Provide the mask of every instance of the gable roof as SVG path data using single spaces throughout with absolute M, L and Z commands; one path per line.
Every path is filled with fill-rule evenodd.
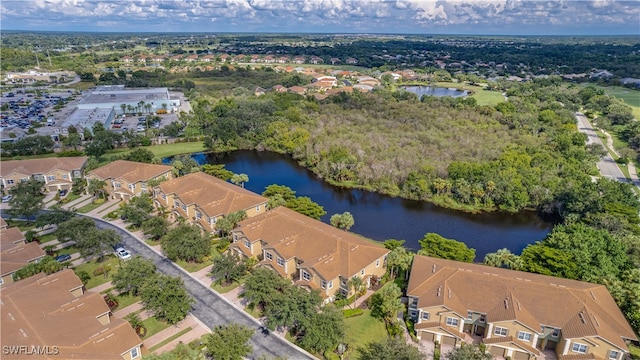
M 209 216 L 226 215 L 232 212 L 244 210 L 266 203 L 268 199 L 243 188 L 202 172 L 196 172 L 174 179 L 161 183 L 158 187 L 164 194 L 174 194 L 178 196 L 181 201 L 187 205 L 194 204 L 201 209 Z
M 88 292 L 77 297 L 70 291 L 82 287 L 82 282 L 69 268 L 45 277 L 43 273 L 5 286 L 0 293 L 2 304 L 0 308 L 2 324 L 2 335 L 0 341 L 3 345 L 52 347 L 57 346 L 59 353 L 54 355 L 38 357 L 46 359 L 70 358 L 79 359 L 110 359 L 119 358 L 124 353 L 141 344 L 141 341 L 129 324 L 124 320 L 112 318 L 108 324 L 102 325 L 97 317 L 108 313 L 109 309 L 99 293 Z
M 172 166 L 136 162 L 123 160 L 118 160 L 91 171 L 87 174 L 98 177 L 102 179 L 116 178 L 120 178 L 130 183 L 135 183 L 141 181 L 146 181 L 162 175 L 172 170 Z
M 46 254 L 37 243 L 33 243 L 20 244 L 0 252 L 0 264 L 3 264 L 0 268 L 0 275 L 10 274 L 22 268 L 31 262 L 36 260 L 45 256 Z
M 265 243 L 264 249 L 273 249 L 286 258 L 294 257 L 301 263 L 299 267 L 313 269 L 325 280 L 333 279 L 339 276 L 350 278 L 371 263 L 390 252 L 384 247 L 357 235 L 334 227 L 296 212 L 285 207 L 280 206 L 265 213 L 240 222 L 236 231 L 240 231 L 251 241 L 260 240 Z
M 488 322 L 510 320 L 515 320 L 539 332 L 540 324 L 562 329 L 563 336 L 572 338 L 598 336 L 621 348 L 626 349 L 624 340 L 637 338 L 605 286 L 596 284 L 474 264 L 415 255 L 407 292 L 409 296 L 419 297 L 419 308 L 425 304 L 443 304 L 445 299 L 438 299 L 430 290 L 437 286 L 451 289 L 467 310 L 486 314 Z
M 70 157 L 48 158 L 23 160 L 3 161 L 0 170 L 0 176 L 7 176 L 13 173 L 18 173 L 28 175 L 46 173 L 55 170 L 69 171 L 81 169 L 85 164 L 88 158 L 89 157 L 84 156 L 80 157 Z
M 24 235 L 19 229 L 18 227 L 10 227 L 12 228 L 0 229 L 0 251 L 4 251 L 26 242 L 26 239 Z

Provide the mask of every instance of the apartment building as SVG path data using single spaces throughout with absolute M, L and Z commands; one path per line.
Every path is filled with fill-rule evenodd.
M 106 190 L 112 198 L 127 200 L 142 193 L 152 192 L 152 188 L 147 186 L 148 181 L 157 181 L 163 179 L 173 179 L 172 166 L 143 163 L 123 160 L 118 160 L 91 171 L 86 176 L 88 180 L 94 179 L 98 180 L 105 181 L 107 185 Z
M 170 217 L 175 218 L 179 217 L 183 218 L 188 222 L 199 226 L 209 232 L 216 232 L 216 222 L 230 213 L 243 210 L 249 218 L 265 212 L 268 199 L 243 188 L 202 172 L 197 172 L 161 183 L 154 190 L 155 195 L 154 202 L 157 207 L 167 208 L 171 211 Z
M 35 263 L 40 261 L 46 254 L 37 243 L 27 243 L 24 234 L 16 227 L 6 228 L 6 222 L 3 220 L 5 228 L 0 228 L 0 287 L 13 283 L 13 274 L 17 271 L 30 263 Z
M 622 360 L 628 352 L 627 342 L 638 339 L 605 286 L 584 282 L 454 261 L 415 255 L 407 292 L 410 316 L 416 321 L 415 329 L 419 339 L 454 346 L 478 336 L 494 356 L 516 360 L 542 358 L 545 352 L 554 352 L 558 360 L 580 359 L 605 360 Z
M 320 291 L 321 296 L 328 302 L 334 300 L 337 293 L 341 292 L 346 298 L 354 294 L 348 283 L 354 276 L 361 277 L 368 288 L 374 277 L 379 278 L 383 276 L 386 270 L 386 257 L 389 251 L 373 241 L 352 233 L 339 229 L 281 206 L 262 214 L 242 221 L 232 233 L 233 242 L 229 249 L 243 257 L 261 259 L 259 265 L 272 269 L 282 276 L 290 279 L 297 285 Z
M 64 189 L 71 190 L 74 178 L 82 178 L 84 174 L 84 169 L 88 158 L 85 156 L 81 157 L 70 157 L 48 158 L 23 160 L 3 161 L 0 170 L 0 180 L 4 189 L 9 189 L 22 181 L 27 181 L 30 179 L 35 179 L 44 183 L 45 188 L 49 191 L 56 191 Z
M 113 318 L 109 308 L 99 293 L 85 292 L 82 283 L 72 270 L 66 269 L 48 276 L 42 273 L 3 287 L 0 296 L 1 301 L 0 312 L 2 324 L 2 336 L 0 342 L 3 352 L 2 359 L 122 359 L 127 360 L 140 359 L 142 355 L 142 342 L 130 325 L 125 320 Z

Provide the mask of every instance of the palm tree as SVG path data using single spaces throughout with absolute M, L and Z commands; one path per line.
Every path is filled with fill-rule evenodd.
M 484 264 L 490 266 L 504 268 L 508 268 L 514 270 L 518 270 L 522 268 L 522 261 L 520 257 L 512 253 L 506 248 L 502 248 L 496 252 L 487 254 L 484 259 Z
M 122 103 L 121 105 L 120 103 L 121 110 L 122 108 L 122 113 L 124 114 L 126 110 L 127 106 L 126 104 Z
M 152 105 L 153 104 L 148 103 L 143 105 L 145 106 L 144 107 L 147 112 L 147 113 L 151 113 Z
M 91 194 L 98 197 L 103 198 L 104 196 L 105 189 L 104 189 L 106 186 L 106 182 L 102 180 L 94 179 L 90 179 L 88 183 L 88 186 L 87 191 Z
M 244 188 L 244 183 L 248 182 L 250 180 L 249 179 L 248 175 L 242 173 L 240 174 L 235 174 L 231 177 L 230 181 L 235 184 L 238 185 L 239 185 Z
M 128 112 L 131 113 L 133 112 L 134 108 L 132 105 L 126 105 Z
M 358 295 L 358 293 L 362 291 L 365 286 L 365 284 L 362 278 L 356 275 L 356 276 L 352 277 L 348 282 L 349 287 L 353 289 L 354 291 L 354 297 L 353 308 L 355 308 L 355 305 L 357 301 Z

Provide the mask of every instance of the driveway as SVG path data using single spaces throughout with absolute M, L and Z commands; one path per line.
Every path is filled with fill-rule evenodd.
M 597 166 L 602 176 L 622 182 L 628 182 L 627 178 L 622 172 L 615 161 L 607 151 L 607 154 L 598 161 Z M 579 131 L 587 135 L 587 144 L 593 144 L 591 143 L 599 144 L 605 151 L 606 148 L 585 115 L 581 113 L 576 113 L 576 117 Z
M 271 357 L 285 357 L 291 359 L 315 359 L 314 357 L 280 337 L 270 333 L 266 335 L 257 330 L 260 323 L 255 319 L 191 276 L 172 262 L 165 260 L 162 255 L 151 249 L 133 236 L 127 231 L 107 222 L 94 218 L 98 228 L 105 229 L 113 229 L 121 238 L 127 249 L 146 258 L 154 261 L 159 271 L 165 274 L 182 278 L 188 291 L 195 300 L 191 313 L 210 328 L 231 323 L 241 324 L 256 330 L 250 341 L 254 351 L 251 358 L 257 358 L 261 356 Z

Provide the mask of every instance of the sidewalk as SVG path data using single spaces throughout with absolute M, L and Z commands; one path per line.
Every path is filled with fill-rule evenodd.
M 77 199 L 66 204 L 64 204 L 60 207 L 66 210 L 75 209 L 83 206 L 87 203 L 91 201 L 92 201 L 93 197 L 92 195 L 83 194 Z
M 212 265 L 204 268 L 196 272 L 192 273 L 192 276 L 199 280 L 203 283 L 210 287 L 213 282 L 213 279 L 208 275 L 211 270 Z
M 193 329 L 200 325 L 193 317 L 192 315 L 188 315 L 188 316 L 177 324 L 169 327 L 153 335 L 147 339 L 143 341 L 144 345 L 148 350 L 157 344 L 179 332 L 186 328 L 190 327 Z
M 189 314 L 189 318 L 193 318 L 196 324 L 195 327 L 190 325 L 192 329 L 188 332 L 161 347 L 154 351 L 155 354 L 161 354 L 165 352 L 173 350 L 179 343 L 187 344 L 195 340 L 200 339 L 203 335 L 208 334 L 212 331 L 202 323 L 196 318 Z

